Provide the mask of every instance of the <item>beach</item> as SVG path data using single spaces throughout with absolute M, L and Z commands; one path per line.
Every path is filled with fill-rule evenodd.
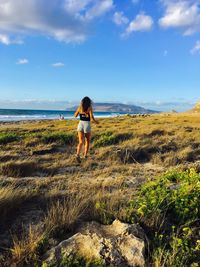
M 76 111 L 56 110 L 36 110 L 10 109 L 0 109 L 0 122 L 16 122 L 21 121 L 42 120 L 50 120 L 61 119 L 62 116 L 63 118 L 64 119 L 69 120 L 74 118 L 74 112 Z M 99 118 L 106 117 L 112 117 L 125 114 L 125 112 L 95 112 L 95 117 Z

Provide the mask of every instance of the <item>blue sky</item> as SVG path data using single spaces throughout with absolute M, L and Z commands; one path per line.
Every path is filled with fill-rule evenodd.
M 131 103 L 154 109 L 165 110 L 173 109 L 182 110 L 189 108 L 200 99 L 200 0 L 194 0 L 106 0 L 52 0 L 48 1 L 44 0 L 0 0 L 0 108 L 62 108 L 71 103 L 78 102 L 83 96 L 88 95 L 96 102 L 116 102 Z

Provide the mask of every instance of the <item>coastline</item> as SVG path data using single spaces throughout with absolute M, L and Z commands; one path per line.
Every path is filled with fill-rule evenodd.
M 48 113 L 44 115 L 43 114 L 39 115 L 40 114 L 34 115 L 29 114 L 25 115 L 26 114 L 14 115 L 0 114 L 0 123 L 10 123 L 8 122 L 15 123 L 21 122 L 42 121 L 52 121 L 61 120 L 59 115 L 63 115 L 64 117 L 63 121 L 64 120 L 71 120 L 75 119 L 74 116 L 74 112 L 59 112 L 61 113 L 53 114 L 48 114 Z M 108 118 L 113 117 L 126 115 L 126 113 L 102 112 L 95 112 L 94 115 L 97 118 Z
M 20 109 L 1 109 L 0 107 L 0 122 L 8 122 L 29 121 L 38 121 L 43 120 L 41 121 L 50 120 L 58 120 L 62 118 L 66 120 L 70 120 L 74 118 L 74 110 L 48 110 Z M 151 114 L 156 114 L 160 112 L 153 113 L 155 112 L 150 113 L 149 110 L 140 110 L 142 111 L 137 110 L 133 111 L 129 110 L 120 110 L 116 109 L 115 111 L 111 110 L 104 111 L 94 109 L 94 116 L 97 118 L 106 118 L 120 116 L 128 115 Z
M 36 123 L 53 122 L 58 122 L 77 121 L 80 119 L 73 117 L 71 118 L 66 118 L 62 120 L 58 119 L 60 118 L 55 119 L 57 118 L 36 119 L 32 119 L 14 120 L 10 120 L 6 121 L 0 120 L 0 125 L 8 125 L 19 124 Z M 159 114 L 115 114 L 117 115 L 105 116 L 94 116 L 98 119 L 107 119 L 119 117 L 133 117 L 131 118 L 140 117 L 145 117 L 150 116 L 157 115 Z

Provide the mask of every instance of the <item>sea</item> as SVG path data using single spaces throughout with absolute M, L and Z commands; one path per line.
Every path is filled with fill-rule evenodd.
M 35 110 L 15 109 L 0 109 L 0 122 L 18 121 L 35 120 L 50 120 L 59 119 L 62 117 L 65 119 L 73 119 L 74 117 L 74 113 L 73 111 L 53 110 Z M 120 115 L 126 114 L 127 113 L 119 112 L 94 112 L 94 116 L 98 118 L 99 117 L 114 117 Z

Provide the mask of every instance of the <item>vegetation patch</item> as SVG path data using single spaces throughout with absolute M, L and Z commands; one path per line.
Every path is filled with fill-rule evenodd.
M 163 154 L 165 153 L 172 152 L 170 151 L 175 152 L 178 150 L 178 146 L 175 142 L 171 141 L 167 142 L 165 142 L 165 143 L 159 146 L 158 147 L 158 151 Z
M 111 132 L 106 132 L 99 135 L 97 135 L 94 137 L 94 141 L 93 146 L 96 147 L 102 147 L 112 145 L 119 144 L 119 143 L 129 139 L 132 138 L 132 134 L 128 133 L 114 134 Z
M 6 155 L 0 155 L 0 162 L 5 162 L 13 160 L 17 157 L 13 155 L 8 155 L 4 154 Z
M 12 213 L 18 209 L 26 200 L 31 198 L 33 197 L 33 193 L 23 189 L 19 188 L 20 187 L 14 188 L 14 187 L 9 185 L 2 188 L 0 188 L 0 212 L 1 216 L 0 225 L 4 223 L 7 219 L 8 218 L 13 215 Z
M 190 147 L 186 147 L 186 148 L 180 151 L 178 155 L 179 155 L 180 160 L 184 161 L 193 162 L 196 160 L 200 160 L 200 149 L 194 149 Z
M 52 154 L 58 152 L 58 149 L 57 148 L 53 146 L 53 147 L 48 148 L 44 149 L 40 149 L 34 150 L 32 151 L 32 155 L 41 155 Z
M 50 207 L 45 218 L 45 226 L 47 230 L 47 232 L 51 233 L 54 236 L 62 236 L 64 232 L 69 231 L 73 229 L 74 225 L 81 216 L 82 216 L 87 204 L 88 199 L 83 196 L 75 195 L 71 194 L 69 197 L 65 197 L 54 202 Z
M 142 186 L 140 193 L 131 201 L 128 211 L 128 222 L 138 222 L 142 224 L 144 228 L 149 229 L 149 236 L 151 240 L 151 249 L 153 252 L 151 255 L 153 263 L 157 262 L 157 266 L 198 266 L 198 262 L 200 261 L 200 232 L 199 228 L 200 222 L 200 207 L 199 203 L 200 195 L 200 175 L 193 168 L 184 172 L 170 171 L 155 181 L 149 182 Z
M 156 130 L 152 130 L 149 134 L 144 134 L 144 137 L 148 137 L 161 136 L 166 135 L 166 131 L 165 130 L 155 129 Z
M 105 266 L 109 267 L 109 266 L 105 264 L 102 260 L 89 260 L 85 259 L 82 257 L 78 255 L 72 255 L 68 257 L 63 257 L 62 261 L 59 264 L 60 267 L 107 267 Z M 55 262 L 50 264 L 48 264 L 44 262 L 42 265 L 42 267 L 56 267 L 59 265 Z
M 41 139 L 40 139 L 43 143 L 47 144 L 52 143 L 58 143 L 67 145 L 71 145 L 75 142 L 76 138 L 74 134 L 72 133 L 67 133 L 60 132 L 56 133 L 48 133 L 42 134 Z
M 0 133 L 0 145 L 4 145 L 12 142 L 18 141 L 20 138 L 17 134 L 11 133 Z
M 45 169 L 41 167 L 40 167 L 38 163 L 34 161 L 20 161 L 18 162 L 14 161 L 15 162 L 11 161 L 12 162 L 7 162 L 1 165 L 0 169 L 0 173 L 4 176 L 9 177 L 19 178 L 21 177 L 40 176 L 41 174 L 45 176 L 46 175 L 52 175 L 54 171 L 55 170 Z
M 151 153 L 149 153 L 148 149 L 141 147 L 124 147 L 122 148 L 114 148 L 113 151 L 108 154 L 109 153 L 107 153 L 112 160 L 115 160 L 123 164 L 140 163 L 142 163 L 150 161 L 151 157 Z
M 13 245 L 11 249 L 10 248 L 10 252 L 12 256 L 12 261 L 8 262 L 9 266 L 21 266 L 40 266 L 38 265 L 39 259 L 39 255 L 47 244 L 48 243 L 45 234 L 40 227 L 33 229 L 33 227 L 30 223 L 28 230 L 23 229 L 20 237 L 17 236 L 13 236 Z

